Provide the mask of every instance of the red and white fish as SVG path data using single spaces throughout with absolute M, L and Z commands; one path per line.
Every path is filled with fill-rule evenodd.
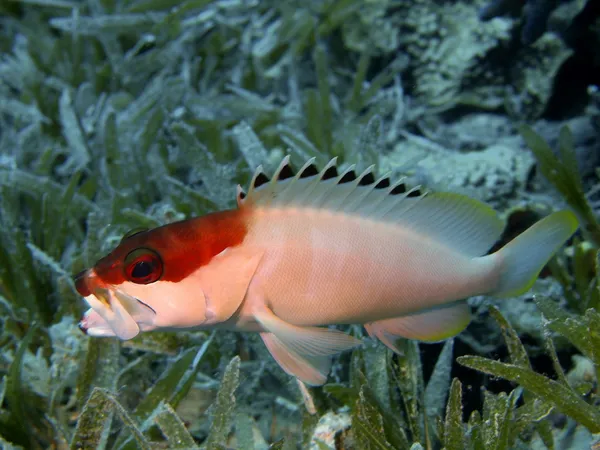
M 473 295 L 514 296 L 528 290 L 545 264 L 579 226 L 573 212 L 561 211 L 544 218 L 495 253 L 486 254 L 502 234 L 503 224 L 491 207 L 470 198 L 450 193 L 419 194 L 418 189 L 406 190 L 402 181 L 392 184 L 387 176 L 375 181 L 372 167 L 357 176 L 352 167 L 338 174 L 334 158 L 319 172 L 310 159 L 296 174 L 290 169 L 288 157 L 284 159 L 271 180 L 258 168 L 247 195 L 238 187 L 238 208 L 175 223 L 126 237 L 110 254 L 76 277 L 76 288 L 90 306 L 79 325 L 90 336 L 114 336 L 129 340 L 142 331 L 157 329 L 216 328 L 258 332 L 272 355 L 286 372 L 311 385 L 323 385 L 329 372 L 331 355 L 355 347 L 361 341 L 343 332 L 325 327 L 332 324 L 364 324 L 368 332 L 395 351 L 394 339 L 400 337 L 436 342 L 460 333 L 471 320 L 465 299 Z

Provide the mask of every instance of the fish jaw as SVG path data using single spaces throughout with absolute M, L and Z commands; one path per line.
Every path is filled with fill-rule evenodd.
M 127 294 L 112 286 L 106 286 L 101 282 L 92 269 L 91 269 L 76 276 L 75 282 L 78 292 L 83 295 L 90 308 L 84 314 L 79 323 L 79 327 L 85 334 L 96 337 L 116 336 L 122 340 L 132 339 L 142 331 L 147 331 L 156 328 L 155 322 L 156 312 L 150 307 L 138 299 Z
M 115 333 L 108 323 L 108 322 L 104 320 L 100 314 L 91 308 L 85 312 L 80 320 L 78 325 L 84 334 L 93 337 L 112 337 L 116 336 Z

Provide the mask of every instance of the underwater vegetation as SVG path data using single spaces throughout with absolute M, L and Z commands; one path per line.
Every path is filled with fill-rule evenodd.
M 0 447 L 8 449 L 74 448 L 339 449 L 580 449 L 600 445 L 600 317 L 599 248 L 600 174 L 598 168 L 600 118 L 599 71 L 600 20 L 595 1 L 555 1 L 547 22 L 571 33 L 536 24 L 533 37 L 523 42 L 521 10 L 507 15 L 501 7 L 482 22 L 480 12 L 493 3 L 486 0 L 323 0 L 319 1 L 223 0 L 22 0 L 0 2 Z M 330 158 L 407 177 L 407 185 L 465 193 L 500 209 L 507 226 L 501 244 L 553 210 L 571 208 L 581 223 L 580 231 L 546 268 L 531 292 L 510 300 L 469 299 L 474 319 L 465 332 L 439 345 L 399 340 L 400 357 L 374 341 L 335 359 L 328 385 L 307 389 L 282 373 L 255 334 L 205 331 L 145 333 L 130 341 L 85 337 L 76 326 L 84 307 L 72 277 L 110 251 L 131 230 L 156 226 L 234 206 L 236 184 L 246 185 L 260 163 L 270 174 L 286 153 L 297 167 L 313 156 L 321 168 Z M 365 332 L 357 327 L 346 327 L 358 337 Z

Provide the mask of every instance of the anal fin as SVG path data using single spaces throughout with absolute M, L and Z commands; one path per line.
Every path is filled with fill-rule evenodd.
M 325 383 L 331 364 L 331 356 L 360 345 L 361 341 L 349 335 L 337 330 L 317 327 L 301 327 L 290 324 L 275 316 L 272 311 L 263 306 L 260 312 L 254 314 L 255 318 L 266 331 L 260 333 L 265 344 L 272 355 L 285 372 L 297 378 L 308 385 L 321 385 Z
M 405 338 L 428 342 L 436 342 L 450 338 L 458 334 L 466 328 L 471 319 L 470 310 L 465 301 L 450 306 L 442 307 L 415 314 L 372 322 L 364 325 L 370 336 L 378 339 L 394 352 L 401 353 L 395 345 L 395 339 L 400 338 Z

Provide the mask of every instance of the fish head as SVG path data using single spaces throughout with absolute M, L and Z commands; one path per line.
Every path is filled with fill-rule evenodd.
M 141 332 L 158 329 L 174 329 L 200 327 L 206 320 L 206 302 L 203 292 L 196 279 L 185 270 L 186 255 L 194 251 L 182 242 L 177 229 L 167 226 L 126 236 L 113 251 L 101 259 L 92 267 L 76 275 L 74 280 L 76 289 L 90 307 L 80 320 L 79 327 L 89 336 L 116 336 L 124 340 L 131 339 Z

